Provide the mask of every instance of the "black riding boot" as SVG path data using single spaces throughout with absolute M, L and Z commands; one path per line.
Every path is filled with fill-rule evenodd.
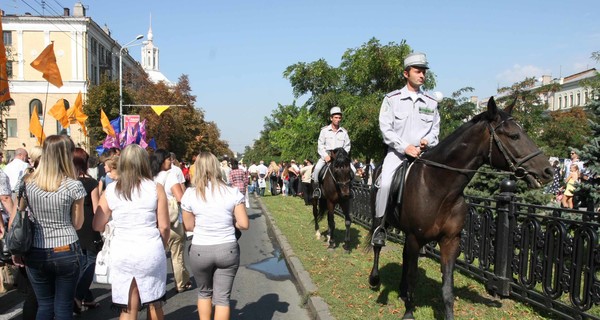
M 375 229 L 373 233 L 372 238 L 371 244 L 374 246 L 377 246 L 381 247 L 385 246 L 385 242 L 387 237 L 387 233 L 385 228 L 382 225 L 382 218 L 377 218 L 377 216 L 374 220 L 373 224 L 375 227 Z

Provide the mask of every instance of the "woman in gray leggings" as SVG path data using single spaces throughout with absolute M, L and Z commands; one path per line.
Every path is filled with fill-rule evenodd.
M 214 320 L 230 319 L 230 297 L 234 279 L 239 265 L 240 255 L 239 248 L 235 234 L 236 229 L 248 230 L 249 222 L 245 207 L 245 199 L 243 194 L 236 188 L 229 187 L 223 182 L 221 170 L 217 158 L 209 152 L 201 152 L 195 161 L 194 188 L 187 189 L 181 200 L 184 227 L 186 231 L 193 231 L 193 237 L 190 252 L 190 263 L 198 288 L 198 298 L 197 303 L 200 320 L 211 319 L 213 304 L 215 308 Z

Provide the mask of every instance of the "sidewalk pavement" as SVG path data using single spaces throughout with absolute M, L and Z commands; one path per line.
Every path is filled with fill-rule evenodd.
M 330 314 L 329 307 L 322 298 L 317 295 L 318 288 L 313 282 L 309 274 L 304 268 L 301 262 L 295 254 L 288 242 L 286 237 L 284 236 L 276 225 L 272 216 L 263 203 L 260 197 L 254 197 L 260 206 L 263 213 L 265 214 L 268 227 L 272 230 L 277 242 L 278 242 L 291 273 L 297 281 L 300 292 L 301 295 L 307 299 L 307 304 L 311 313 L 316 320 L 331 320 L 336 319 Z

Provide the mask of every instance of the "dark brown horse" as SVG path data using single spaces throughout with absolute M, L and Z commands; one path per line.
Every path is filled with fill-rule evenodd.
M 486 111 L 478 115 L 463 125 L 437 146 L 426 153 L 413 164 L 406 178 L 401 205 L 388 209 L 386 216 L 386 224 L 401 229 L 405 235 L 405 241 L 403 253 L 403 267 L 399 290 L 399 294 L 405 303 L 404 319 L 412 319 L 415 307 L 414 294 L 416 283 L 419 251 L 427 243 L 435 241 L 439 244 L 441 255 L 442 291 L 446 319 L 453 319 L 453 273 L 455 262 L 460 250 L 459 243 L 468 208 L 464 198 L 463 191 L 478 169 L 486 163 L 497 169 L 510 171 L 518 178 L 524 178 L 531 187 L 539 187 L 552 179 L 553 173 L 548 160 L 510 115 L 514 104 L 503 110 L 498 109 L 494 100 L 490 98 Z M 381 247 L 374 247 L 374 264 L 368 280 L 373 288 L 378 288 L 380 283 L 378 264 Z
M 347 152 L 342 148 L 336 148 L 331 155 L 332 158 L 330 166 L 326 167 L 321 189 L 322 193 L 321 198 L 313 198 L 313 212 L 316 236 L 319 240 L 321 235 L 318 223 L 324 216 L 325 211 L 327 211 L 328 229 L 327 237 L 330 249 L 335 248 L 335 241 L 333 237 L 335 228 L 334 211 L 336 204 L 339 204 L 345 218 L 345 223 L 346 229 L 344 243 L 343 247 L 346 251 L 350 251 L 350 227 L 351 223 L 350 212 L 350 198 L 353 173 L 350 167 L 351 160 Z

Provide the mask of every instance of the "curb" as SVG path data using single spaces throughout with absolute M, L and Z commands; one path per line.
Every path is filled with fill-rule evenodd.
M 281 249 L 289 269 L 295 279 L 302 297 L 306 297 L 306 302 L 313 319 L 318 320 L 334 320 L 335 318 L 330 314 L 329 307 L 321 297 L 317 295 L 318 288 L 312 281 L 309 274 L 304 268 L 300 261 L 293 251 L 286 238 L 277 227 L 273 218 L 269 211 L 266 208 L 259 197 L 253 197 L 256 201 L 265 215 L 268 228 L 272 230 L 275 237 Z

